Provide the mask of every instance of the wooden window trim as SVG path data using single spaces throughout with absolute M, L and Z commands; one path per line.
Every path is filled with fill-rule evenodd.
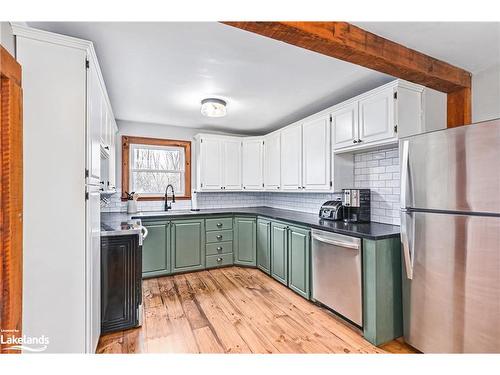
M 122 136 L 122 193 L 121 197 L 122 201 L 126 201 L 127 199 L 125 192 L 129 190 L 130 168 L 130 144 L 139 144 L 159 146 L 163 146 L 180 147 L 184 148 L 185 154 L 185 195 L 181 196 L 175 196 L 176 200 L 191 200 L 191 141 L 165 139 L 141 137 L 129 136 Z M 157 196 L 149 196 L 139 197 L 139 201 L 157 201 L 166 200 L 162 194 Z

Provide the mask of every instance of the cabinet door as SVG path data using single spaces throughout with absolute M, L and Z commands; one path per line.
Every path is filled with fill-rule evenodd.
M 286 286 L 288 283 L 288 265 L 287 258 L 288 260 L 287 231 L 287 226 L 283 224 L 272 222 L 271 225 L 271 276 Z
M 281 185 L 283 190 L 302 190 L 302 127 L 300 123 L 286 128 L 281 131 Z
M 358 138 L 358 102 L 354 101 L 343 106 L 335 110 L 331 113 L 332 119 L 332 137 L 333 149 L 339 149 L 345 147 L 349 147 L 357 143 Z
M 156 223 L 142 223 L 148 229 L 148 236 L 143 240 L 142 263 L 142 274 L 143 278 L 165 275 L 170 273 L 170 230 L 169 223 L 163 222 Z
M 281 132 L 276 132 L 264 138 L 264 186 L 266 190 L 279 190 L 281 187 Z
M 222 185 L 222 148 L 220 139 L 206 138 L 200 139 L 201 177 L 200 186 L 202 190 L 206 190 L 221 189 Z
M 239 265 L 256 266 L 256 218 L 235 217 L 234 234 L 234 263 Z
M 359 101 L 360 120 L 359 129 L 359 137 L 362 142 L 365 143 L 394 138 L 395 136 L 394 125 L 394 88 L 388 88 Z
M 251 140 L 244 140 L 242 144 L 242 171 L 243 189 L 250 190 L 263 190 L 263 139 L 253 139 Z
M 261 219 L 257 219 L 257 267 L 266 273 L 270 275 L 271 269 L 270 265 L 271 249 L 271 224 L 269 220 Z
M 108 189 L 115 189 L 116 187 L 116 131 L 113 122 L 111 130 L 110 145 L 109 168 L 109 174 L 108 178 L 109 180 Z
M 303 152 L 303 189 L 318 190 L 329 190 L 331 186 L 330 181 L 331 181 L 330 172 L 331 168 L 330 135 L 330 122 L 329 115 L 324 115 L 320 117 L 304 123 L 302 128 Z
M 242 185 L 241 182 L 241 140 L 237 139 L 238 140 L 224 140 L 222 144 L 223 150 L 223 188 L 226 190 L 241 190 Z
M 288 230 L 288 271 L 289 275 L 288 280 L 288 286 L 293 290 L 309 300 L 310 294 L 310 275 L 309 271 L 310 251 L 310 231 L 305 229 L 290 226 Z
M 87 95 L 88 110 L 87 119 L 87 168 L 89 172 L 88 184 L 99 184 L 101 175 L 100 171 L 101 167 L 100 163 L 101 129 L 101 113 L 102 109 L 101 104 L 101 95 L 100 86 L 95 66 L 92 62 L 91 62 L 87 71 L 87 86 L 88 84 Z
M 176 220 L 171 222 L 171 236 L 172 258 L 172 273 L 205 269 L 205 261 L 204 220 Z

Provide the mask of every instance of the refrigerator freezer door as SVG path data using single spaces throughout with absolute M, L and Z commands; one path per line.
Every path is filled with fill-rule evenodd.
M 500 353 L 500 217 L 474 216 L 433 213 L 412 212 L 415 239 L 413 243 L 413 280 L 403 277 L 404 289 L 403 295 L 404 307 L 404 330 L 405 340 L 414 347 L 426 353 L 436 352 L 445 353 L 463 352 L 468 353 Z
M 500 170 L 498 166 L 500 159 L 500 119 L 487 122 L 419 135 L 401 140 L 402 159 L 404 159 L 405 142 L 408 141 L 407 160 L 408 160 L 407 173 L 405 173 L 406 165 L 402 164 L 402 188 L 405 187 L 402 198 L 406 198 L 406 202 L 401 202 L 404 206 L 419 209 L 472 212 L 500 214 Z

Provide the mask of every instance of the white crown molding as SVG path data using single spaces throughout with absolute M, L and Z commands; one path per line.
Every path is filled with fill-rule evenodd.
M 65 46 L 84 50 L 90 52 L 90 49 L 93 49 L 93 45 L 91 41 L 76 38 L 59 34 L 41 30 L 29 27 L 24 23 L 19 23 L 13 22 L 11 23 L 13 34 L 19 37 L 23 37 L 42 41 Z
M 108 95 L 106 86 L 102 74 L 97 56 L 92 42 L 87 40 L 77 38 L 55 33 L 37 29 L 30 27 L 24 22 L 11 22 L 11 25 L 13 33 L 16 37 L 22 37 L 59 45 L 72 48 L 79 49 L 86 51 L 89 61 L 94 64 L 101 87 L 104 93 L 105 100 L 113 119 L 115 119 L 114 115 Z

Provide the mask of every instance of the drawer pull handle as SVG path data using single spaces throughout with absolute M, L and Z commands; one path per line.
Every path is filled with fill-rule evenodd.
M 223 236 L 222 235 L 218 235 L 215 237 L 219 240 L 221 240 Z
M 220 223 L 215 224 L 218 226 L 216 227 L 220 227 L 219 228 L 223 226 L 223 224 L 219 222 Z
M 219 252 L 223 250 L 223 249 L 220 245 L 218 248 L 217 246 L 217 251 L 219 251 Z
M 217 260 L 218 263 L 222 262 L 223 259 L 220 257 L 218 257 Z

